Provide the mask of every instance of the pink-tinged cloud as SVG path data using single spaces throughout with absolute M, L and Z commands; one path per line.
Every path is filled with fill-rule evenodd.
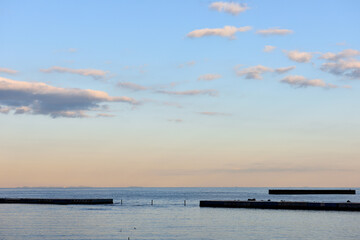
M 170 95 L 187 96 L 191 96 L 202 95 L 217 96 L 219 91 L 210 89 L 211 90 L 197 90 L 179 91 L 156 91 L 159 93 Z
M 214 2 L 210 4 L 209 8 L 215 10 L 219 12 L 223 12 L 228 13 L 233 15 L 237 15 L 240 13 L 245 11 L 249 9 L 246 4 L 242 4 L 233 2 Z
M 287 29 L 273 28 L 268 28 L 270 29 L 265 29 L 256 31 L 256 33 L 264 36 L 277 35 L 286 35 L 291 34 L 295 31 Z
M 230 116 L 231 114 L 219 112 L 199 112 L 199 114 L 209 116 Z
M 53 66 L 53 67 L 46 69 L 42 69 L 39 71 L 46 73 L 68 73 L 91 77 L 95 79 L 101 79 L 106 77 L 108 73 L 109 72 L 101 70 L 95 69 L 74 69 L 56 66 Z
M 347 49 L 335 54 L 337 53 L 328 52 L 323 54 L 318 58 L 323 59 L 330 61 L 337 61 L 343 59 L 354 58 L 352 57 L 360 56 L 360 51 L 353 49 Z
M 248 31 L 252 29 L 253 28 L 249 26 L 241 27 L 238 28 L 233 26 L 226 26 L 223 28 L 212 28 L 214 29 L 207 28 L 203 29 L 195 30 L 187 34 L 187 37 L 192 38 L 198 38 L 208 36 L 217 36 L 226 37 L 230 39 L 235 39 L 235 34 L 238 32 L 244 32 Z
M 288 67 L 284 67 L 275 69 L 275 72 L 279 74 L 282 74 L 290 71 L 296 68 L 296 66 L 290 66 Z
M 265 52 L 271 52 L 277 48 L 275 46 L 267 45 L 266 45 L 263 50 Z
M 200 76 L 199 75 L 198 80 L 211 81 L 216 79 L 220 79 L 222 76 L 219 74 L 205 74 Z
M 111 118 L 116 116 L 116 115 L 104 113 L 100 113 L 95 116 L 100 117 Z
M 128 82 L 119 82 L 115 85 L 118 87 L 119 87 L 132 90 L 134 91 L 138 91 L 150 89 L 147 87 L 145 87 L 134 83 Z
M 122 102 L 130 104 L 137 104 L 138 102 L 134 99 L 126 96 L 118 97 L 111 97 L 106 92 L 87 89 L 61 88 L 38 82 L 30 82 L 18 81 L 0 77 L 0 103 L 1 109 L 5 107 L 15 111 L 15 114 L 37 114 L 48 115 L 54 118 L 59 117 L 87 117 L 87 112 L 92 111 L 98 111 L 101 107 L 100 103 L 113 102 Z
M 323 63 L 321 67 L 321 70 L 328 72 L 332 74 L 337 75 L 348 77 L 354 79 L 360 79 L 360 61 L 353 59 L 347 59 L 345 60 L 339 60 L 335 62 L 331 62 Z
M 313 53 L 309 52 L 301 52 L 297 50 L 292 50 L 294 51 L 284 51 L 284 52 L 290 60 L 300 63 L 306 63 L 310 61 L 312 59 Z
M 241 70 L 236 68 L 236 74 L 239 76 L 245 76 L 246 79 L 256 79 L 260 80 L 263 79 L 262 74 L 269 72 L 273 72 L 273 69 L 271 68 L 260 65 L 259 65 L 251 67 L 242 69 Z
M 12 69 L 6 68 L 0 68 L 0 73 L 13 74 L 15 74 L 19 72 L 17 71 Z
M 0 113 L 4 114 L 8 114 L 10 112 L 11 108 L 5 107 L 0 106 Z
M 297 75 L 292 75 L 294 76 L 287 76 L 280 81 L 283 83 L 285 83 L 290 85 L 294 87 L 300 88 L 311 87 L 317 87 L 329 89 L 332 88 L 340 88 L 338 87 L 347 88 L 352 88 L 346 85 L 344 86 L 340 86 L 332 84 L 325 83 L 323 80 L 319 79 L 307 79 L 306 77 Z

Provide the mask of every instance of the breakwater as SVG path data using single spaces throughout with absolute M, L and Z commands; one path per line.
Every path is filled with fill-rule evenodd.
M 251 200 L 245 201 L 206 201 L 202 200 L 200 203 L 200 207 L 228 208 L 247 208 L 270 209 L 283 209 L 306 210 L 325 210 L 348 211 L 360 211 L 360 203 L 342 202 L 338 203 L 326 202 L 310 202 L 276 201 L 255 201 Z
M 107 204 L 113 204 L 113 199 L 48 199 L 28 198 L 0 198 L 0 204 L 49 204 L 70 205 L 77 205 L 82 204 L 86 205 Z
M 356 194 L 356 192 L 355 190 L 347 189 L 270 189 L 269 192 L 269 194 L 295 195 L 308 194 Z

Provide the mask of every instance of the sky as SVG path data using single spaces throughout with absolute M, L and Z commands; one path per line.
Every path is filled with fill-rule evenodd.
M 183 0 L 179 1 L 82 1 L 58 0 L 50 1 L 0 0 L 0 187 L 127 187 L 131 186 L 162 187 L 359 187 L 360 183 L 360 60 L 359 1 L 262 0 L 228 1 Z

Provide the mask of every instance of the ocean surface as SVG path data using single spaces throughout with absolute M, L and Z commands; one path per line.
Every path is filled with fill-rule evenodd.
M 344 202 L 348 200 L 355 202 L 360 202 L 359 188 L 356 195 L 268 195 L 268 188 L 132 188 L 4 188 L 0 189 L 0 198 L 10 197 L 15 198 L 114 198 L 115 205 L 39 205 L 17 204 L 0 204 L 0 240 L 15 239 L 105 239 L 161 239 L 165 240 L 178 239 L 186 240 L 197 239 L 221 240 L 230 239 L 360 239 L 360 212 L 286 210 L 236 209 L 214 208 L 199 208 L 199 200 L 246 200 L 252 197 L 261 200 L 323 201 L 334 202 Z

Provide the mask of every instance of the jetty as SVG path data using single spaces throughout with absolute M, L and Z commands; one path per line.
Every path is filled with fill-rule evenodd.
M 346 211 L 360 211 L 360 203 L 342 202 L 333 203 L 331 202 L 309 202 L 287 201 L 257 201 L 251 199 L 247 201 L 236 201 L 238 200 L 230 201 L 212 201 L 204 200 L 200 201 L 200 207 L 226 208 L 245 208 L 266 209 L 282 209 L 305 210 L 323 210 Z
M 269 189 L 269 194 L 286 195 L 297 195 L 310 194 L 314 195 L 319 194 L 356 194 L 356 190 L 346 189 Z
M 113 204 L 113 199 L 50 199 L 30 198 L 0 198 L 0 204 L 48 204 L 69 205 L 88 205 L 107 204 Z

